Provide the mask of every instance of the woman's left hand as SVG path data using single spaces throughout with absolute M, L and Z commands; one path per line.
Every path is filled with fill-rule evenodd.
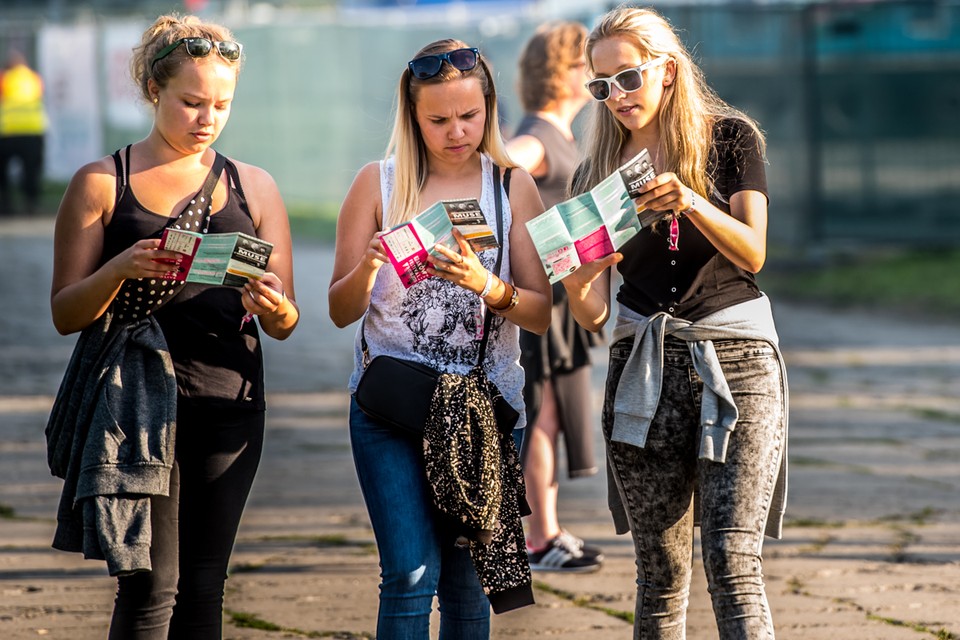
M 487 270 L 481 263 L 478 257 L 468 242 L 458 230 L 454 229 L 453 235 L 459 246 L 459 254 L 440 244 L 433 245 L 435 249 L 441 256 L 429 255 L 428 260 L 430 264 L 429 272 L 478 295 L 485 287 L 487 276 Z
M 641 193 L 634 201 L 637 206 L 638 212 L 647 209 L 655 211 L 672 211 L 676 214 L 688 210 L 693 204 L 693 191 L 683 183 L 675 173 L 667 172 L 659 174 L 642 186 Z
M 285 298 L 283 284 L 277 275 L 271 272 L 266 272 L 261 280 L 249 279 L 243 288 L 242 303 L 248 313 L 254 315 L 264 315 L 276 312 Z

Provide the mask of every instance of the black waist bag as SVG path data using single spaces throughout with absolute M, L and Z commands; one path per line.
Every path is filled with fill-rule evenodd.
M 360 379 L 354 396 L 358 406 L 367 415 L 414 434 L 422 434 L 428 415 L 431 401 L 440 375 L 439 371 L 421 363 L 381 355 L 373 358 L 366 367 Z

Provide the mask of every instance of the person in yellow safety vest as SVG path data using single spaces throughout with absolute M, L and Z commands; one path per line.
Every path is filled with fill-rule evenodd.
M 15 213 L 10 190 L 10 176 L 13 159 L 18 159 L 21 166 L 21 184 L 26 212 L 33 213 L 38 205 L 43 167 L 44 136 L 47 128 L 47 119 L 43 103 L 43 83 L 41 77 L 29 67 L 23 54 L 15 49 L 8 53 L 6 66 L 0 74 L 0 216 Z

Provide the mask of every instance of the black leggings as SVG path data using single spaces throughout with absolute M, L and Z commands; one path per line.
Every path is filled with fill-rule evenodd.
M 260 461 L 264 434 L 264 411 L 192 408 L 179 410 L 176 438 L 176 462 L 172 473 L 169 497 L 156 497 L 151 502 L 152 545 L 151 558 L 153 570 L 119 577 L 109 640 L 216 640 L 222 637 L 222 610 L 224 586 L 229 562 L 241 516 Z

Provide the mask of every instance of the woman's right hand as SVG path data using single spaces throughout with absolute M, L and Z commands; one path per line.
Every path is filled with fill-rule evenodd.
M 597 260 L 583 264 L 560 281 L 566 290 L 569 307 L 577 322 L 587 330 L 595 332 L 602 328 L 610 314 L 610 272 L 612 266 L 623 260 L 623 253 L 616 252 Z
M 616 252 L 602 258 L 583 264 L 560 281 L 566 290 L 568 297 L 583 301 L 589 293 L 594 282 L 612 266 L 623 260 L 623 253 Z
M 182 260 L 183 254 L 173 251 L 159 249 L 160 239 L 144 239 L 138 241 L 116 256 L 111 261 L 117 275 L 122 280 L 144 278 L 161 278 L 174 276 L 177 272 L 179 264 Z
M 376 272 L 386 263 L 390 261 L 384 250 L 381 237 L 386 232 L 382 231 L 377 231 L 370 240 L 366 249 L 363 260 L 372 269 Z

